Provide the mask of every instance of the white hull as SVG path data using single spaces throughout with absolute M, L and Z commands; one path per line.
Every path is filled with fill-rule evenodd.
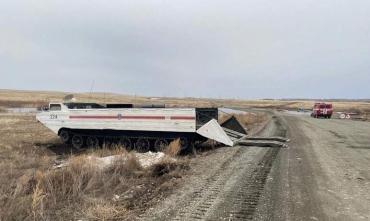
M 59 135 L 60 129 L 83 130 L 105 130 L 128 131 L 184 133 L 195 133 L 207 138 L 215 140 L 230 146 L 234 145 L 230 139 L 215 120 L 210 123 L 204 124 L 197 130 L 196 108 L 125 108 L 119 109 L 115 108 L 87 109 L 69 109 L 63 104 L 53 104 L 58 106 L 57 110 L 50 109 L 49 111 L 44 111 L 36 115 L 37 120 L 39 121 L 55 133 Z
M 80 129 L 94 129 L 99 130 L 103 129 L 120 130 L 147 131 L 180 132 L 196 132 L 196 126 L 195 109 L 172 109 L 156 108 L 140 109 L 133 108 L 129 109 L 106 109 L 76 110 L 46 111 L 37 114 L 36 119 L 57 134 L 61 128 Z

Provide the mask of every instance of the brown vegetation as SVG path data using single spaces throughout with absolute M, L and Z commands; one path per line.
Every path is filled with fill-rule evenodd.
M 11 108 L 22 107 L 38 107 L 47 106 L 48 104 L 48 102 L 46 101 L 34 101 L 10 100 L 0 100 L 0 106 Z
M 118 159 L 108 168 L 103 170 L 95 163 L 84 156 L 73 157 L 70 161 L 69 165 L 58 170 L 37 171 L 29 185 L 33 185 L 30 195 L 32 200 L 31 209 L 33 218 L 37 220 L 55 220 L 56 218 L 69 219 L 76 219 L 87 218 L 90 220 L 120 220 L 127 219 L 130 214 L 137 210 L 144 209 L 153 203 L 151 200 L 158 197 L 163 194 L 167 194 L 162 189 L 176 184 L 172 178 L 181 178 L 181 174 L 178 170 L 185 169 L 184 165 L 176 162 L 163 162 L 154 165 L 150 168 L 146 170 L 141 167 L 133 154 L 129 153 L 126 159 Z
M 182 160 L 172 161 L 165 159 L 161 162 L 147 169 L 142 168 L 133 155 L 121 147 L 114 148 L 92 149 L 82 153 L 76 152 L 68 146 L 63 145 L 55 135 L 36 121 L 33 115 L 20 114 L 0 113 L 0 220 L 73 220 L 82 218 L 92 220 L 131 220 L 138 212 L 146 209 L 164 197 L 180 182 L 180 178 L 188 168 L 188 163 Z M 289 101 L 261 100 L 255 101 L 227 100 L 160 98 L 154 101 L 176 106 L 206 106 L 253 107 L 283 108 L 290 109 L 301 107 L 309 109 L 314 101 L 301 101 L 293 102 Z M 34 107 L 43 105 L 51 101 L 60 101 L 67 93 L 53 92 L 12 91 L 0 90 L 0 106 L 7 107 Z M 91 94 L 83 93 L 76 95 L 78 101 L 105 102 L 151 103 L 152 98 L 98 93 Z M 111 166 L 102 170 L 87 157 L 92 155 L 99 156 L 107 156 L 114 154 L 120 154 L 126 156 L 128 160 L 119 159 Z M 349 109 L 364 111 L 370 109 L 370 103 L 364 102 L 335 102 L 334 106 L 336 110 Z M 259 114 L 249 114 L 235 115 L 247 127 L 264 121 L 266 116 Z M 179 141 L 173 141 L 165 151 L 168 155 L 177 156 L 180 148 Z M 68 166 L 53 170 L 55 163 L 68 159 L 72 163 Z M 221 121 L 228 116 L 220 115 Z
M 107 148 L 87 150 L 86 152 L 74 154 L 59 152 L 58 148 L 65 148 L 54 135 L 35 121 L 33 116 L 1 114 L 0 119 L 1 128 L 0 147 L 0 220 L 74 220 L 78 219 L 99 220 L 131 220 L 137 213 L 146 209 L 167 195 L 177 185 L 188 166 L 187 162 L 180 159 L 176 161 L 164 160 L 156 165 L 145 169 L 141 167 L 133 153 L 129 153 L 123 148 L 119 147 L 112 149 Z M 117 158 L 111 166 L 102 169 L 90 156 L 106 156 L 112 154 L 121 154 L 122 158 Z M 69 162 L 68 166 L 54 169 L 54 164 L 62 159 Z
M 101 147 L 89 148 L 85 150 L 87 152 L 85 152 L 86 154 L 98 157 L 104 157 L 114 155 L 124 155 L 128 154 L 128 152 L 123 146 L 119 145 L 113 145 L 103 144 L 103 146 Z
M 221 124 L 227 120 L 232 116 L 234 116 L 242 125 L 248 129 L 264 122 L 267 120 L 267 115 L 264 113 L 260 112 L 256 113 L 246 112 L 244 113 L 237 113 L 231 114 L 221 113 L 219 116 L 219 120 L 220 124 Z
M 248 100 L 226 99 L 178 98 L 165 97 L 163 98 L 157 98 L 129 95 L 124 95 L 108 93 L 75 93 L 74 95 L 78 102 L 118 103 L 116 102 L 125 103 L 141 104 L 146 103 L 159 103 L 174 107 L 187 107 L 192 106 L 203 107 L 207 106 L 222 107 L 251 108 L 259 108 L 282 109 L 296 110 L 300 108 L 309 109 L 313 107 L 315 100 L 278 100 L 270 99 Z M 62 101 L 65 96 L 70 93 L 43 91 L 30 91 L 0 90 L 0 106 L 12 107 L 27 106 L 38 107 L 49 102 L 56 101 Z M 370 113 L 370 102 L 365 100 L 356 101 L 348 100 L 332 100 L 335 111 L 353 111 L 363 113 Z
M 173 157 L 178 156 L 181 151 L 180 139 L 176 139 L 174 140 L 168 145 L 164 151 L 165 154 Z

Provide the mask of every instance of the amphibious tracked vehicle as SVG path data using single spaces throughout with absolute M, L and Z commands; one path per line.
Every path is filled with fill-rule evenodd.
M 128 149 L 135 149 L 142 152 L 148 151 L 152 149 L 160 151 L 170 143 L 173 139 L 180 139 L 181 148 L 185 149 L 198 142 L 202 142 L 211 139 L 228 146 L 233 146 L 233 141 L 218 123 L 218 108 L 167 108 L 163 105 L 147 105 L 137 106 L 130 104 L 108 104 L 104 105 L 93 103 L 50 103 L 48 107 L 36 115 L 36 119 L 58 135 L 64 143 L 70 143 L 75 148 L 79 149 L 85 146 L 98 146 L 105 142 L 116 142 L 121 144 Z

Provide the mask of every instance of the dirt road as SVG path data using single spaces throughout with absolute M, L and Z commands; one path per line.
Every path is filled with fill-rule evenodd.
M 298 116 L 284 115 L 282 124 L 287 125 L 287 134 L 291 139 L 290 148 L 281 152 L 275 162 L 270 174 L 271 179 L 266 184 L 264 193 L 260 200 L 259 206 L 255 214 L 255 220 L 370 220 L 370 122 L 349 121 L 336 119 L 315 119 L 308 116 Z
M 370 123 L 350 121 L 315 119 L 305 116 L 282 114 L 277 114 L 263 131 L 263 135 L 272 135 L 287 136 L 292 139 L 288 149 L 253 147 L 244 147 L 222 148 L 202 154 L 192 161 L 192 173 L 186 178 L 182 187 L 164 201 L 158 203 L 157 207 L 152 208 L 139 218 L 143 220 L 370 220 Z

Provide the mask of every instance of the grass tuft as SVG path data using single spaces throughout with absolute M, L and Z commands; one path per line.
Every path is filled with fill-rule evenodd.
M 150 206 L 154 198 L 161 197 L 172 189 L 177 183 L 173 178 L 181 178 L 188 168 L 188 163 L 180 160 L 172 161 L 166 158 L 159 163 L 145 169 L 141 165 L 133 152 L 127 152 L 117 149 L 121 154 L 109 167 L 101 167 L 93 154 L 104 155 L 108 152 L 83 154 L 78 156 L 69 156 L 68 165 L 56 169 L 44 168 L 37 170 L 31 170 L 16 180 L 17 186 L 13 190 L 13 194 L 6 199 L 6 206 L 0 210 L 0 220 L 73 220 L 77 219 L 100 220 L 121 220 L 127 218 L 128 213 L 133 215 L 133 211 L 140 211 Z
M 248 113 L 232 114 L 223 114 L 225 113 L 220 114 L 219 119 L 220 124 L 221 124 L 227 120 L 232 116 L 233 116 L 244 126 L 248 128 L 252 126 L 253 125 L 261 123 L 267 120 L 267 115 L 264 113 L 250 113 L 246 112 Z
M 133 153 L 129 153 L 125 155 L 121 155 L 116 159 L 115 159 L 113 163 L 108 169 L 112 174 L 121 176 L 130 177 L 134 177 L 139 176 L 143 174 L 143 168 L 140 164 L 136 157 Z
M 178 138 L 174 140 L 165 148 L 164 152 L 165 154 L 170 156 L 173 157 L 178 156 L 181 151 L 181 148 L 180 139 Z
M 184 173 L 182 172 L 189 169 L 189 165 L 187 161 L 183 160 L 179 160 L 175 161 L 166 159 L 164 159 L 158 163 L 151 166 L 150 171 L 151 175 L 154 177 L 158 177 L 166 175 L 166 174 L 171 176 L 172 177 L 179 178 L 183 177 L 180 175 Z

